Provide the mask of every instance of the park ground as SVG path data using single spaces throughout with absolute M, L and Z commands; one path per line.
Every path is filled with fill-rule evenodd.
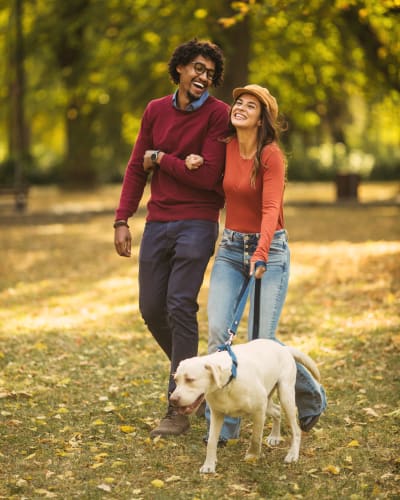
M 112 211 L 118 199 L 119 186 L 109 186 L 87 193 L 66 193 L 53 188 L 32 188 L 27 213 L 21 216 L 0 212 L 0 499 L 231 499 L 400 499 L 400 389 L 399 385 L 400 315 L 400 228 L 399 185 L 385 183 L 361 185 L 359 203 L 335 203 L 333 186 L 318 184 L 288 184 L 286 218 L 292 256 L 291 282 L 278 333 L 280 339 L 309 353 L 317 361 L 330 405 L 315 428 L 303 436 L 299 463 L 289 465 L 282 463 L 289 443 L 288 429 L 283 421 L 284 442 L 275 449 L 264 443 L 262 459 L 252 464 L 243 461 L 251 426 L 244 418 L 240 440 L 219 451 L 216 475 L 198 474 L 206 452 L 202 439 L 205 432 L 205 420 L 193 416 L 191 431 L 187 435 L 169 439 L 150 439 L 149 432 L 164 412 L 168 364 L 140 319 L 137 297 L 137 249 L 144 224 L 144 209 L 131 223 L 134 246 L 132 259 L 118 258 L 113 247 Z M 206 304 L 210 264 L 199 298 L 200 353 L 206 353 L 207 337 Z M 236 341 L 245 342 L 245 317 Z

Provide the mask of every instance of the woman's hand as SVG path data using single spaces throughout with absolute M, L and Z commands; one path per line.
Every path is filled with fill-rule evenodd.
M 186 167 L 190 170 L 195 170 L 199 168 L 204 162 L 204 160 L 202 156 L 195 154 L 189 154 L 185 159 L 185 163 Z
M 254 275 L 252 274 L 254 273 L 256 279 L 261 279 L 266 270 L 266 263 L 262 261 L 258 261 L 256 262 L 250 262 L 250 275 Z

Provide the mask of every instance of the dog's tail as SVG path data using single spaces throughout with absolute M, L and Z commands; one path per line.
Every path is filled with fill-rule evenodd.
M 305 366 L 311 373 L 317 381 L 320 381 L 320 373 L 317 366 L 313 360 L 307 355 L 299 350 L 293 347 L 288 347 L 288 348 L 295 360 Z

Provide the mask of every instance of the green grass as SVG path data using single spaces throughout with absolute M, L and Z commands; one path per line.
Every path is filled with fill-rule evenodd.
M 118 258 L 113 249 L 112 215 L 84 216 L 74 220 L 30 218 L 16 224 L 0 225 L 1 272 L 0 282 L 0 498 L 121 499 L 225 499 L 232 498 L 273 499 L 396 499 L 400 495 L 399 450 L 400 247 L 399 206 L 361 207 L 332 205 L 319 207 L 291 206 L 285 210 L 292 255 L 292 272 L 289 293 L 280 324 L 279 338 L 310 353 L 319 365 L 329 402 L 328 409 L 312 432 L 304 435 L 298 464 L 283 464 L 290 437 L 284 421 L 283 429 L 286 440 L 276 450 L 264 445 L 262 458 L 254 465 L 243 462 L 251 425 L 244 419 L 240 441 L 218 451 L 217 475 L 200 475 L 198 471 L 204 459 L 205 420 L 193 417 L 191 433 L 172 439 L 149 439 L 149 431 L 164 412 L 168 364 L 140 319 L 137 303 L 137 251 L 130 260 Z M 65 194 L 40 206 L 40 189 L 31 210 L 39 212 L 58 204 L 58 210 L 88 208 L 88 203 L 95 203 L 97 193 L 69 197 Z M 206 352 L 207 322 L 205 310 L 208 282 L 208 272 L 200 296 L 200 353 Z M 118 189 L 105 187 L 97 197 L 102 208 L 115 205 Z M 144 221 L 140 216 L 131 225 L 135 246 L 139 243 Z M 245 317 L 236 342 L 244 341 Z

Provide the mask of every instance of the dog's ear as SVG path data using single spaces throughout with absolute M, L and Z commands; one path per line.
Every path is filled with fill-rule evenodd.
M 211 377 L 214 381 L 218 388 L 222 388 L 223 384 L 221 379 L 222 371 L 222 367 L 218 365 L 212 364 L 205 364 L 205 369 L 210 372 Z

